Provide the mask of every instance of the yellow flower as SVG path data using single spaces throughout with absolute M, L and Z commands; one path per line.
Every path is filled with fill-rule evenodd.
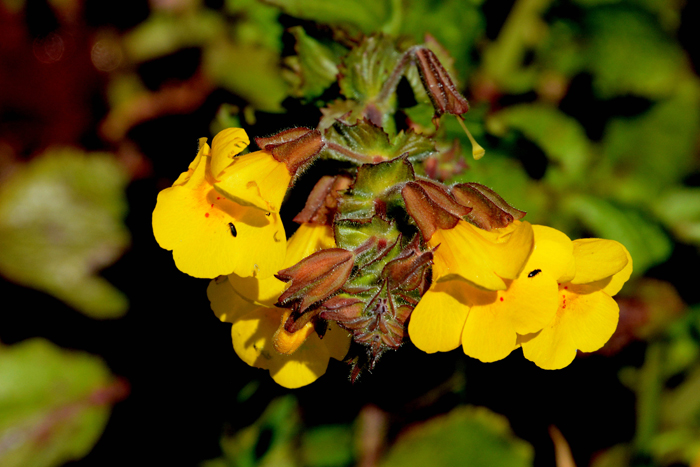
M 504 358 L 518 346 L 518 334 L 536 332 L 543 328 L 553 317 L 557 304 L 557 279 L 542 269 L 547 264 L 553 264 L 557 271 L 564 271 L 572 258 L 572 252 L 560 251 L 560 258 L 553 258 L 547 243 L 536 241 L 526 265 L 518 267 L 523 271 L 512 279 L 501 279 L 505 287 L 501 290 L 483 290 L 460 280 L 450 280 L 435 284 L 422 298 L 413 312 L 409 326 L 409 335 L 416 346 L 427 352 L 448 351 L 462 345 L 464 353 L 485 362 L 493 362 Z M 531 226 L 529 231 L 536 236 L 541 226 Z M 522 247 L 529 252 L 530 248 L 524 243 Z M 507 261 L 508 256 L 502 256 L 500 261 Z M 501 266 L 499 272 L 508 266 Z
M 571 364 L 578 350 L 590 352 L 600 349 L 609 339 L 615 331 L 619 317 L 619 307 L 612 298 L 629 278 L 632 271 L 632 259 L 625 247 L 618 242 L 601 239 L 581 239 L 572 242 L 575 265 L 575 273 L 572 277 L 559 279 L 558 292 L 558 308 L 552 320 L 539 332 L 521 336 L 519 340 L 525 357 L 544 369 L 559 369 Z
M 428 242 L 429 247 L 436 248 L 434 255 L 433 278 L 438 282 L 454 279 L 462 279 L 486 290 L 503 290 L 507 286 L 504 279 L 515 279 L 520 272 L 532 250 L 533 240 L 533 231 L 530 223 L 515 221 L 507 227 L 488 231 L 480 229 L 461 219 L 452 229 L 437 229 Z
M 269 277 L 282 266 L 286 245 L 286 237 L 278 211 L 290 178 L 277 173 L 252 180 L 249 167 L 264 156 L 256 153 L 235 157 L 250 141 L 242 129 L 231 128 L 221 132 L 214 138 L 212 150 L 206 143 L 206 138 L 201 138 L 199 152 L 187 171 L 180 175 L 173 185 L 159 193 L 152 220 L 155 238 L 162 248 L 172 251 L 177 268 L 193 277 L 209 278 L 232 273 L 242 276 Z M 267 157 L 286 170 L 285 165 L 275 161 L 268 153 Z
M 222 277 L 211 282 L 207 291 L 213 311 L 221 320 L 232 323 L 232 339 L 234 349 L 241 359 L 250 365 L 270 371 L 271 376 L 278 384 L 292 389 L 309 384 L 325 373 L 330 358 L 343 359 L 349 349 L 350 335 L 331 321 L 322 339 L 314 330 L 313 323 L 309 323 L 296 333 L 287 333 L 283 327 L 291 311 L 272 306 L 288 285 L 273 277 L 260 280 L 232 275 L 227 278 Z M 289 240 L 284 266 L 290 266 L 318 250 L 335 246 L 332 227 L 324 225 L 302 224 Z

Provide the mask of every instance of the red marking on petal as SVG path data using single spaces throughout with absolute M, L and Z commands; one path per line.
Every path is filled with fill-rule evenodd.
M 215 198 L 218 200 L 220 200 L 220 197 Z
M 568 286 L 565 286 L 564 289 L 568 289 Z
M 500 297 L 500 301 L 504 301 L 504 297 Z
M 214 206 L 213 202 L 211 205 L 211 208 L 215 207 Z
M 209 213 L 205 213 L 205 217 L 209 218 L 207 217 L 209 217 Z

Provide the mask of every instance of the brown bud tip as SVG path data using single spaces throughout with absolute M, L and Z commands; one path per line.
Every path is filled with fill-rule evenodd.
M 335 176 L 323 176 L 315 186 L 308 197 L 304 208 L 293 220 L 298 223 L 309 223 L 323 225 L 332 225 L 334 217 L 338 207 L 338 201 L 341 192 L 347 189 L 352 182 L 352 178 L 345 175 L 339 175 Z
M 396 258 L 386 264 L 382 271 L 381 276 L 389 281 L 388 285 L 390 290 L 397 289 L 409 291 L 418 289 L 421 294 L 430 286 L 430 267 L 433 261 L 433 255 L 432 251 L 423 252 L 419 250 L 418 242 L 414 241 Z
M 271 153 L 276 160 L 285 163 L 290 174 L 295 175 L 298 169 L 313 159 L 321 150 L 325 144 L 321 134 L 318 130 L 305 128 L 302 127 L 289 129 L 269 137 L 255 138 L 256 143 L 261 149 Z
M 467 219 L 478 227 L 487 230 L 505 227 L 515 220 L 518 220 L 525 216 L 526 212 L 515 209 L 511 206 L 501 197 L 491 189 L 483 185 L 476 183 L 465 183 L 456 185 L 452 187 L 452 193 L 457 201 L 464 206 L 471 207 L 472 211 L 467 215 Z
M 436 201 L 431 198 L 423 187 L 416 182 L 408 182 L 402 190 L 402 194 L 406 207 L 408 213 L 413 219 L 420 230 L 423 237 L 424 241 L 428 241 L 438 229 L 447 230 L 455 227 L 461 218 L 453 214 L 439 205 Z
M 348 278 L 352 270 L 355 255 L 351 252 L 340 248 L 333 248 L 318 251 L 291 267 L 278 272 L 276 277 L 282 281 L 291 283 L 289 288 L 279 297 L 277 305 L 283 307 L 293 306 L 302 314 L 308 307 L 332 295 L 342 287 Z
M 424 47 L 416 47 L 414 53 L 418 66 L 418 70 L 423 83 L 436 111 L 436 116 L 445 113 L 460 115 L 465 113 L 470 109 L 467 101 L 458 91 L 449 75 L 433 52 L 429 49 Z

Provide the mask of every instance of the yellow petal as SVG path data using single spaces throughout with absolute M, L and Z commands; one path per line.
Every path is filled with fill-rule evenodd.
M 249 365 L 269 370 L 272 377 L 278 384 L 288 388 L 296 388 L 309 384 L 325 373 L 330 357 L 340 354 L 342 345 L 337 342 L 344 338 L 345 345 L 344 352 L 349 346 L 349 336 L 334 325 L 330 325 L 326 335 L 322 341 L 314 332 L 292 355 L 280 354 L 274 350 L 272 342 L 280 322 L 282 310 L 263 307 L 258 307 L 236 320 L 232 326 L 232 338 L 234 349 L 241 359 Z M 323 343 L 328 338 L 334 339 L 328 344 Z
M 297 331 L 292 333 L 288 332 L 284 329 L 284 325 L 289 317 L 292 311 L 291 309 L 285 309 L 282 315 L 280 324 L 273 337 L 274 349 L 281 354 L 292 355 L 304 342 L 310 335 L 314 333 L 314 323 L 311 321 L 307 322 L 302 328 Z
M 516 335 L 511 326 L 509 326 L 500 319 L 497 313 L 491 313 L 488 307 L 481 307 L 477 310 L 472 307 L 465 323 L 462 335 L 462 345 L 464 353 L 483 362 L 492 362 L 500 360 L 506 357 L 516 348 Z M 496 300 L 497 292 L 480 291 L 483 294 L 493 295 Z
M 241 295 L 236 292 L 228 281 L 225 276 L 221 276 L 211 281 L 207 289 L 207 294 L 211 307 L 215 314 L 221 321 L 228 322 L 234 322 L 239 317 L 248 313 L 256 308 L 256 305 L 244 299 Z
M 252 206 L 267 212 L 279 212 L 285 194 L 291 180 L 291 176 L 285 164 L 277 161 L 268 152 L 258 151 L 247 155 L 238 156 L 235 161 L 218 175 L 215 187 L 218 191 L 230 199 L 246 206 Z
M 606 293 L 611 297 L 615 295 L 619 292 L 630 277 L 632 273 L 633 269 L 633 262 L 632 258 L 627 249 L 623 245 L 628 261 L 624 268 L 619 272 L 613 275 L 610 283 L 602 290 Z
M 208 157 L 210 149 L 206 142 L 207 138 L 199 138 L 199 147 L 197 155 L 193 161 L 189 166 L 187 171 L 182 173 L 175 181 L 172 186 L 182 185 L 188 182 L 193 174 L 198 165 L 204 160 L 206 162 L 206 155 Z
M 213 177 L 217 179 L 221 172 L 234 161 L 234 157 L 246 148 L 250 142 L 247 134 L 242 128 L 228 128 L 218 133 L 214 138 L 212 142 L 211 157 L 211 171 Z
M 573 244 L 569 237 L 557 230 L 546 226 L 538 225 L 533 225 L 534 237 L 534 249 L 521 275 L 526 275 L 538 270 L 544 271 L 560 283 L 568 282 L 574 277 L 576 270 L 576 265 L 573 253 Z
M 570 282 L 574 284 L 583 284 L 598 281 L 609 277 L 621 271 L 628 264 L 628 255 L 625 248 L 619 243 L 613 240 L 599 239 L 591 238 L 593 239 L 578 239 L 573 242 L 576 265 L 576 275 Z
M 466 354 L 484 361 L 494 361 L 504 358 L 516 347 L 517 333 L 523 334 L 540 330 L 554 318 L 558 304 L 558 287 L 555 279 L 543 271 L 535 275 L 507 282 L 508 288 L 504 291 L 485 291 L 471 287 L 463 293 L 468 297 L 471 308 L 464 329 L 462 340 L 463 348 Z
M 507 288 L 503 279 L 514 279 L 521 271 L 532 250 L 534 239 L 532 227 L 528 222 L 518 222 L 511 232 L 500 238 L 495 236 L 498 232 L 486 232 L 464 221 L 460 221 L 453 229 L 436 231 L 428 243 L 432 247 L 439 246 L 434 255 L 433 275 L 437 281 L 449 280 L 459 278 L 470 282 L 487 290 L 502 290 Z
M 560 286 L 560 304 L 553 321 L 534 336 L 528 336 L 522 344 L 524 356 L 544 369 L 560 369 L 571 363 L 575 357 L 577 350 L 591 352 L 599 349 L 606 343 L 615 331 L 619 316 L 619 309 L 617 303 L 608 295 L 604 292 L 580 293 L 591 290 L 585 286 L 570 285 Z
M 278 214 L 273 213 L 268 215 L 258 209 L 242 206 L 221 196 L 208 183 L 205 176 L 206 164 L 199 163 L 186 183 L 163 190 L 159 193 L 152 220 L 155 238 L 162 248 L 172 251 L 177 268 L 195 277 L 210 278 L 234 272 L 241 276 L 268 277 L 281 268 L 286 248 L 286 239 L 283 226 Z
M 466 284 L 462 281 L 455 280 L 435 284 L 425 293 L 413 311 L 411 315 L 408 327 L 408 332 L 412 342 L 420 349 L 428 353 L 451 351 L 460 346 L 462 330 L 468 314 L 469 308 L 463 296 L 461 291 Z
M 332 227 L 324 225 L 302 224 L 287 242 L 285 261 L 280 269 L 290 267 L 311 254 L 322 249 L 335 247 L 335 241 Z M 252 302 L 267 306 L 273 306 L 280 295 L 289 285 L 272 276 L 262 279 L 251 277 L 243 277 L 233 274 L 228 276 L 229 280 L 236 291 L 246 299 Z

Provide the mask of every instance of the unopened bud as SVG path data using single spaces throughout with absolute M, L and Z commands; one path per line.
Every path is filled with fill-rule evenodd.
M 449 75 L 433 52 L 429 49 L 424 47 L 416 47 L 414 54 L 417 61 L 420 77 L 436 111 L 436 116 L 446 113 L 457 115 L 465 114 L 470 108 L 467 101 L 458 91 Z
M 318 130 L 305 128 L 302 127 L 289 129 L 269 137 L 255 138 L 256 143 L 261 149 L 270 153 L 277 161 L 285 163 L 290 174 L 295 175 L 300 168 L 310 162 L 313 158 L 317 156 L 325 144 L 321 134 Z
M 415 222 L 422 234 L 424 241 L 428 241 L 438 229 L 445 230 L 454 228 L 461 219 L 460 215 L 454 213 L 452 203 L 442 203 L 440 197 L 436 196 L 430 196 L 424 186 L 416 182 L 408 182 L 402 190 L 402 195 L 408 212 Z
M 338 201 L 341 192 L 349 188 L 352 182 L 352 178 L 345 175 L 339 175 L 335 176 L 323 176 L 316 184 L 308 197 L 304 208 L 293 220 L 298 223 L 309 223 L 323 225 L 333 225 L 333 220 L 338 208 Z
M 511 206 L 501 197 L 491 189 L 483 185 L 476 183 L 465 183 L 456 185 L 452 187 L 452 193 L 454 197 L 460 204 L 472 208 L 471 212 L 467 215 L 467 219 L 472 223 L 481 229 L 488 230 L 505 227 L 515 220 L 518 220 L 524 217 L 526 213 L 516 209 Z
M 305 258 L 293 266 L 278 272 L 275 276 L 284 282 L 290 282 L 289 288 L 280 296 L 276 305 L 282 307 L 292 307 L 299 313 L 303 313 L 312 305 L 330 296 L 339 290 L 347 280 L 352 270 L 355 255 L 351 252 L 340 248 L 332 248 L 319 251 Z

